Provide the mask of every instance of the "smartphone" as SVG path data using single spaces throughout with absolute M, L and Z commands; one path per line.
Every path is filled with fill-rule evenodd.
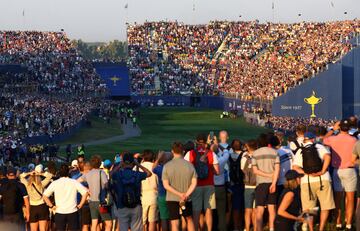
M 212 131 L 210 131 L 210 140 L 212 141 L 214 138 L 214 132 Z

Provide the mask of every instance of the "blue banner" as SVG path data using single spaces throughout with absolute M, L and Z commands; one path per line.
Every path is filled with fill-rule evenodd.
M 94 64 L 96 71 L 104 81 L 109 89 L 110 91 L 110 96 L 130 96 L 129 76 L 129 72 L 128 68 L 125 63 L 94 63 Z

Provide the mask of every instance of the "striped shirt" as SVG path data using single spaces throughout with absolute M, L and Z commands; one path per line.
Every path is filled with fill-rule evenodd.
M 275 165 L 280 163 L 280 159 L 278 154 L 276 150 L 272 148 L 267 147 L 263 147 L 258 149 L 253 153 L 252 164 L 252 166 L 256 166 L 259 170 L 265 173 L 273 173 L 275 169 Z M 257 175 L 256 176 L 256 181 L 257 185 L 261 184 L 262 183 L 272 183 L 272 178 L 270 177 L 265 177 Z

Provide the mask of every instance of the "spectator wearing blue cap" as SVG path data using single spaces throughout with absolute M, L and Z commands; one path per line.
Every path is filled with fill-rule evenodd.
M 324 146 L 322 144 L 314 143 L 316 137 L 314 133 L 310 132 L 306 132 L 304 135 L 304 140 L 303 147 L 299 149 L 295 155 L 293 166 L 293 169 L 305 176 L 301 178 L 301 199 L 303 211 L 314 209 L 317 205 L 317 198 L 322 198 L 319 200 L 321 209 L 320 218 L 320 222 L 319 231 L 324 231 L 326 222 L 329 215 L 329 211 L 335 208 L 331 179 L 328 169 L 331 162 L 331 158 L 330 151 Z M 313 230 L 314 225 L 312 220 L 309 221 L 310 230 Z M 313 171 L 315 168 L 316 172 Z

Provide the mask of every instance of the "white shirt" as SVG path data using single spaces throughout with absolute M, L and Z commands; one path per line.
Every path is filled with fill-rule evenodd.
M 158 188 L 158 179 L 157 175 L 152 172 L 153 163 L 149 162 L 145 161 L 147 162 L 142 162 L 141 165 L 153 173 L 152 174 L 152 176 L 147 178 L 141 182 L 141 189 L 142 191 L 141 196 L 142 204 L 145 205 L 150 205 L 157 204 Z M 143 171 L 140 168 L 139 171 Z
M 77 211 L 77 191 L 82 195 L 86 194 L 87 190 L 82 184 L 75 180 L 67 177 L 61 177 L 60 179 L 56 180 L 50 184 L 48 188 L 44 191 L 43 195 L 50 197 L 54 193 L 55 195 L 56 213 L 63 214 L 68 214 L 73 213 Z
M 280 159 L 280 173 L 279 178 L 277 182 L 278 185 L 283 185 L 285 182 L 286 181 L 285 176 L 286 172 L 293 168 L 292 167 L 294 159 L 294 155 L 290 149 L 284 146 L 281 146 L 277 151 L 279 155 Z
M 315 148 L 316 147 L 318 151 L 320 159 L 323 160 L 325 155 L 330 155 L 330 151 L 324 146 L 320 144 L 316 144 Z M 298 150 L 298 151 L 295 156 L 294 159 L 293 165 L 295 165 L 302 168 L 303 166 L 303 159 L 301 154 L 301 150 Z M 310 176 L 305 174 L 305 176 L 301 178 L 301 184 L 308 183 L 310 179 L 310 183 L 317 182 L 319 182 L 320 181 L 320 177 L 315 177 Z M 329 172 L 327 171 L 326 173 L 321 176 L 321 179 L 323 181 L 327 181 L 331 182 L 331 178 Z M 305 146 L 310 145 L 313 143 L 309 142 L 307 142 L 303 145 Z
M 219 147 L 218 154 L 216 154 L 219 166 L 220 174 L 218 175 L 214 175 L 214 185 L 219 185 L 217 186 L 225 185 L 225 169 L 228 170 L 228 168 L 227 164 L 230 154 L 228 149 L 226 149 L 228 145 L 229 144 L 218 144 L 225 148 L 222 152 L 220 148 Z
M 300 146 L 303 146 L 304 144 L 304 137 L 297 137 L 296 139 Z M 289 147 L 290 149 L 294 151 L 295 149 L 296 151 L 297 147 L 295 143 L 294 142 L 290 142 Z

